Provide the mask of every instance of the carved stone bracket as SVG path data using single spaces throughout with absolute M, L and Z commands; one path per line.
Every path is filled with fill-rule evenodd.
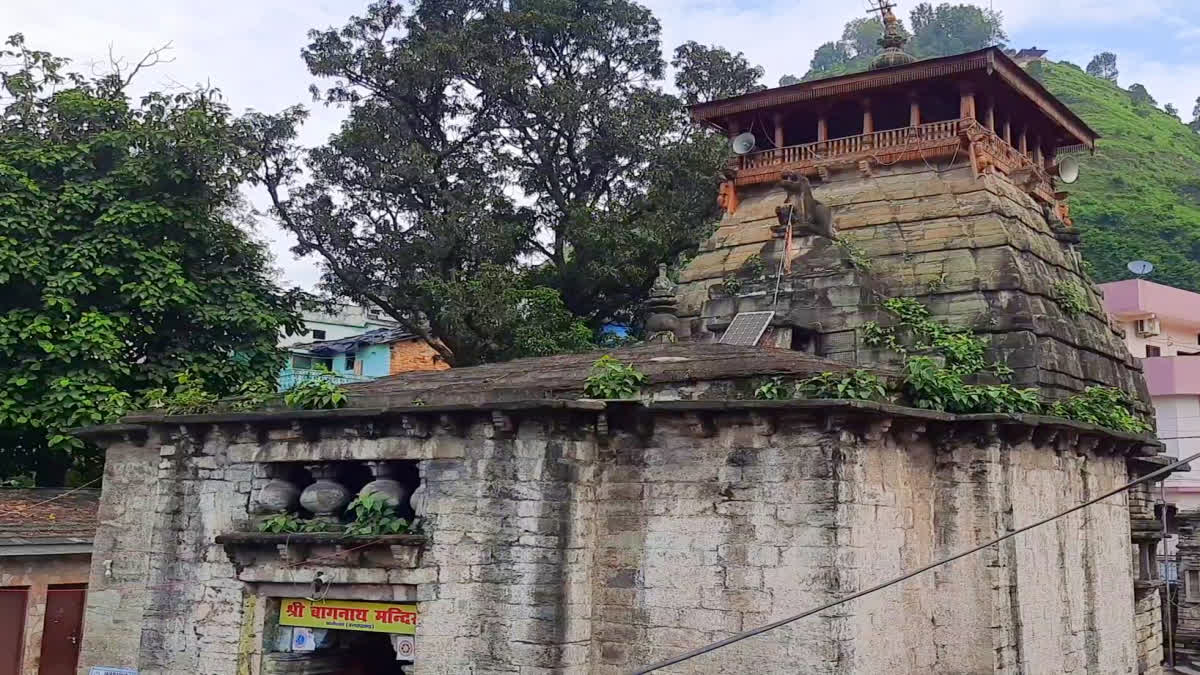
M 510 414 L 497 410 L 491 412 L 492 423 L 491 427 L 492 429 L 493 437 L 505 436 L 514 434 L 516 429 L 516 421 Z

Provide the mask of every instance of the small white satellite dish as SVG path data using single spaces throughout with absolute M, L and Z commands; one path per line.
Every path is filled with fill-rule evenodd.
M 1140 276 L 1144 276 L 1150 274 L 1154 268 L 1153 264 L 1147 261 L 1141 260 L 1136 260 L 1127 264 L 1127 269 L 1134 274 Z
M 754 150 L 756 143 L 754 134 L 750 132 L 745 132 L 738 135 L 732 139 L 731 144 L 734 153 L 738 155 L 744 155 Z
M 1070 184 L 1074 183 L 1078 180 L 1080 172 L 1080 166 L 1077 159 L 1067 156 L 1060 159 L 1053 167 L 1052 173 L 1058 177 L 1063 183 Z

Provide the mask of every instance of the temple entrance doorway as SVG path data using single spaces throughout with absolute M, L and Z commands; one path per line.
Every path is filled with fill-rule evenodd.
M 417 623 L 417 605 L 319 598 L 275 598 L 269 603 L 261 675 L 403 675 L 411 673 L 415 656 L 415 634 Z
M 401 675 L 412 672 L 412 660 L 398 660 L 391 637 L 386 634 L 336 630 L 291 628 L 282 632 L 293 633 L 292 647 L 299 651 L 277 651 L 265 655 L 262 675 Z

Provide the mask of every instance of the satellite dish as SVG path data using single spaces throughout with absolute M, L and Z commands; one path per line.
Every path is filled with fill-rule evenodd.
M 1080 166 L 1077 159 L 1068 156 L 1061 159 L 1054 165 L 1051 172 L 1055 175 L 1064 183 L 1071 184 L 1077 181 L 1080 173 Z
M 750 132 L 745 132 L 738 135 L 732 139 L 731 144 L 734 153 L 738 155 L 744 155 L 754 150 L 756 143 L 754 134 Z
M 1145 276 L 1152 272 L 1154 268 L 1153 264 L 1147 261 L 1141 260 L 1135 260 L 1127 264 L 1127 269 L 1134 274 L 1140 276 Z

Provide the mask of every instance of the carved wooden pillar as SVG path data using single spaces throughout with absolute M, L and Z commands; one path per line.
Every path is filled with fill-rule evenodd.
M 783 127 L 783 115 L 779 112 L 773 113 L 774 135 L 774 141 L 776 148 L 780 148 L 784 147 L 785 143 Z
M 976 100 L 974 91 L 972 86 L 968 84 L 962 84 L 960 90 L 960 119 L 976 119 Z
M 824 108 L 818 111 L 817 130 L 817 138 L 818 142 L 829 141 L 828 114 L 828 110 Z
M 1029 154 L 1027 134 L 1027 128 L 1023 126 L 1018 137 L 1018 148 L 1021 153 L 1027 155 Z
M 987 128 L 993 132 L 996 131 L 995 106 L 995 102 L 993 97 L 989 96 L 986 104 L 984 108 L 984 123 Z
M 1012 145 L 1011 119 L 1006 117 L 1004 122 L 1002 126 L 1003 132 L 1002 136 L 1007 144 Z
M 863 115 L 862 132 L 864 134 L 870 134 L 875 131 L 874 127 L 873 114 L 870 98 L 862 98 Z
M 909 94 L 910 112 L 910 126 L 915 127 L 921 125 L 921 115 L 919 95 L 914 92 Z
M 1031 149 L 1032 155 L 1032 159 L 1035 165 L 1041 165 L 1043 160 L 1042 155 L 1042 144 L 1040 135 L 1035 133 L 1032 138 L 1032 145 Z

